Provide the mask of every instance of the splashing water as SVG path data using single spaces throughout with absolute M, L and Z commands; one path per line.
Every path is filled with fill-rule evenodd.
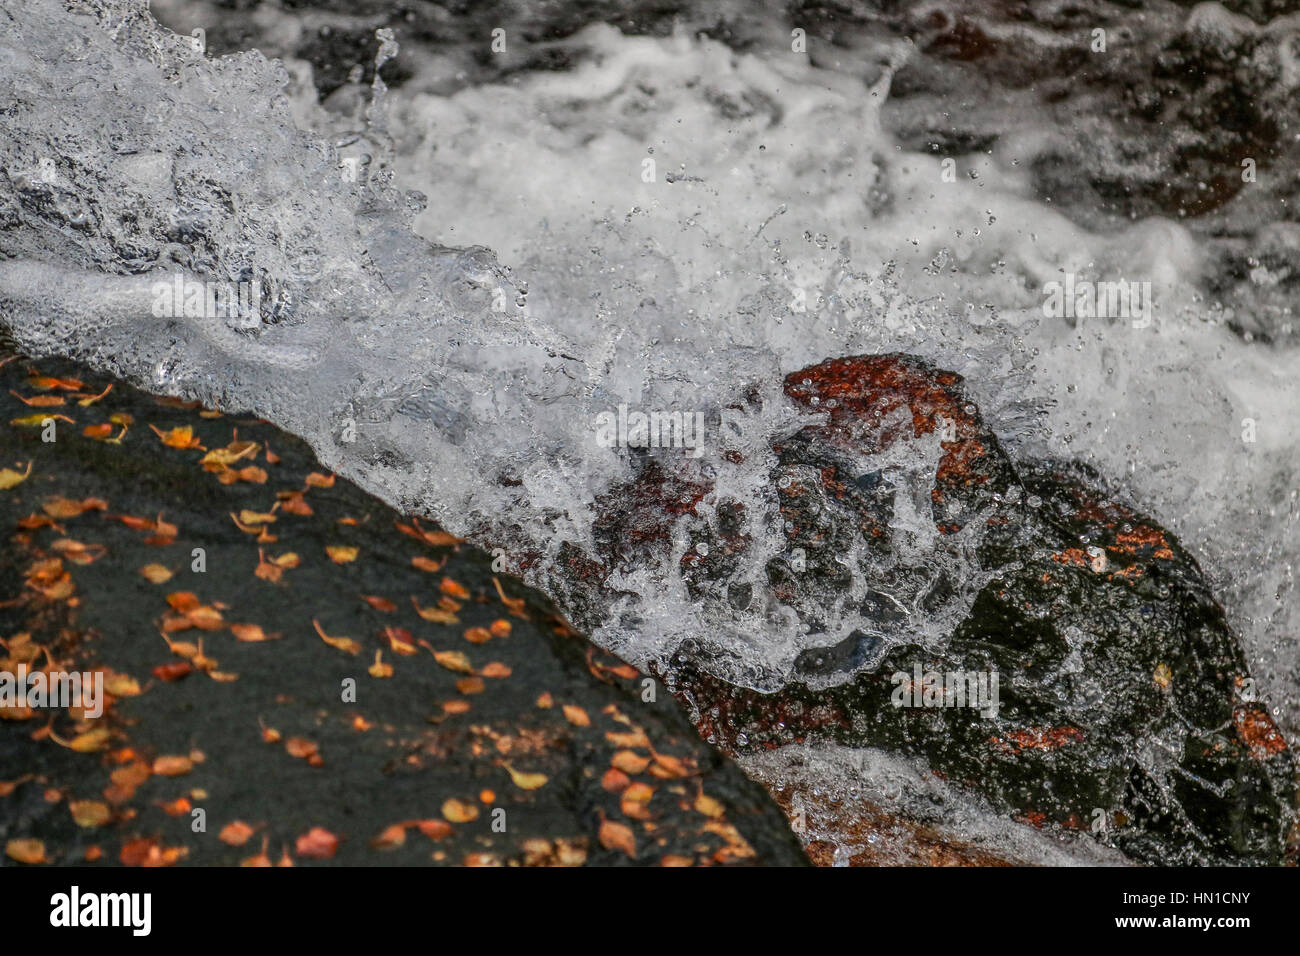
M 729 580 L 756 595 L 741 607 L 719 595 L 692 597 L 679 570 L 699 544 L 676 523 L 663 553 L 610 571 L 606 607 L 569 606 L 597 641 L 644 667 L 701 635 L 731 651 L 732 680 L 760 687 L 781 682 L 803 649 L 872 625 L 857 608 L 872 560 L 863 548 L 843 555 L 854 581 L 817 633 L 772 594 L 764 568 L 787 548 L 774 492 L 772 442 L 808 422 L 779 392 L 782 375 L 832 356 L 905 350 L 963 374 L 983 413 L 1016 456 L 1088 459 L 1178 534 L 1208 570 L 1282 726 L 1297 731 L 1296 523 L 1297 389 L 1284 348 L 1265 349 L 1232 336 L 1199 293 L 1203 241 L 1179 223 L 1151 217 L 1111 233 L 1091 233 L 1035 198 L 1026 172 L 1042 139 L 1029 132 L 959 160 L 951 182 L 940 157 L 906 152 L 880 124 L 894 74 L 913 52 L 905 42 L 882 44 L 852 70 L 827 70 L 784 48 L 740 54 L 706 38 L 635 38 L 595 25 L 564 41 L 576 67 L 448 93 L 389 91 L 378 76 L 352 112 L 316 105 L 308 63 L 273 64 L 254 52 L 213 60 L 154 23 L 138 0 L 79 2 L 71 16 L 54 0 L 1 0 L 0 74 L 15 108 L 0 116 L 0 203 L 9 227 L 0 239 L 0 317 L 26 351 L 71 353 L 155 389 L 262 414 L 311 441 L 324 461 L 399 507 L 423 512 L 489 548 L 503 547 L 506 565 L 564 600 L 572 555 L 598 555 L 599 509 L 651 457 L 710 484 L 695 512 L 716 528 L 723 499 L 746 503 L 740 532 L 754 542 Z M 940 568 L 956 584 L 947 602 L 885 636 L 940 643 L 983 583 L 965 542 L 939 542 L 922 516 L 938 459 L 938 443 L 919 437 L 864 465 L 899 488 L 900 563 Z M 1042 285 L 1065 274 L 1151 282 L 1151 324 L 1044 318 Z M 234 320 L 155 315 L 156 288 L 183 280 L 253 281 L 263 293 L 257 314 Z M 704 416 L 704 438 L 696 447 L 638 450 L 601 439 L 601 424 L 620 410 Z M 390 34 L 377 38 L 379 64 L 397 54 Z M 1258 441 L 1242 445 L 1242 420 L 1258 421 Z M 888 599 L 914 609 L 919 596 L 901 589 Z

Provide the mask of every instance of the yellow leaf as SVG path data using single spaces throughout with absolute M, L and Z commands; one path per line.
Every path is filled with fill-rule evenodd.
M 30 864 L 40 864 L 48 862 L 45 853 L 45 848 L 43 842 L 37 839 L 17 839 L 8 841 L 6 848 L 6 854 L 12 859 L 21 863 Z
M 317 621 L 313 619 L 312 623 L 318 634 L 324 642 L 337 649 L 354 655 L 360 652 L 361 646 L 358 642 L 348 637 L 332 637 L 326 634 Z
M 239 521 L 244 524 L 249 525 L 254 525 L 270 523 L 277 520 L 275 515 L 271 513 L 260 513 L 245 509 L 239 513 Z
M 231 624 L 230 629 L 238 641 L 251 643 L 262 642 L 274 639 L 273 635 L 269 637 L 258 624 Z
M 173 576 L 173 572 L 161 564 L 152 563 L 145 566 L 140 569 L 140 574 L 152 583 L 158 584 L 165 583 Z
M 394 672 L 393 665 L 382 663 L 382 650 L 376 650 L 375 659 L 374 664 L 367 670 L 372 677 L 379 678 L 391 678 Z
M 32 462 L 28 461 L 25 472 L 20 473 L 12 469 L 6 468 L 0 470 L 0 490 L 8 490 L 16 486 L 21 483 L 30 475 L 32 467 Z
M 76 824 L 84 828 L 90 828 L 102 826 L 111 819 L 112 812 L 108 805 L 98 801 L 83 800 L 69 802 L 69 809 Z
M 472 802 L 464 801 L 454 798 L 446 800 L 442 805 L 441 812 L 448 821 L 455 823 L 464 823 L 474 821 L 479 815 L 479 810 Z
M 459 623 L 459 618 L 454 614 L 435 607 L 421 608 L 413 596 L 412 603 L 418 615 L 424 620 L 441 624 L 450 625 Z
M 140 685 L 136 679 L 125 674 L 115 673 L 106 677 L 104 686 L 108 693 L 116 697 L 132 697 L 139 696 L 141 692 Z
M 473 668 L 465 654 L 458 651 L 441 651 L 434 653 L 435 660 L 443 667 L 454 672 L 468 674 L 473 674 Z
M 590 726 L 590 718 L 583 708 L 573 705 L 563 705 L 563 711 L 565 716 L 568 721 L 575 726 L 586 727 Z
M 349 563 L 355 560 L 358 554 L 358 548 L 352 546 L 330 545 L 326 549 L 329 556 L 334 563 L 339 564 Z
M 725 813 L 725 806 L 718 800 L 705 794 L 701 791 L 694 803 L 694 809 L 698 812 L 706 816 L 717 819 L 723 817 Z
M 610 820 L 602 820 L 598 834 L 600 842 L 606 849 L 617 849 L 621 850 L 630 857 L 636 856 L 635 836 L 630 827 Z
M 188 773 L 192 770 L 194 763 L 189 756 L 160 756 L 153 762 L 152 771 L 155 775 L 164 776 L 180 776 Z
M 509 763 L 503 765 L 510 775 L 515 785 L 521 789 L 529 791 L 538 789 L 547 783 L 548 778 L 545 774 L 537 773 L 528 773 L 516 771 Z
M 81 753 L 90 753 L 104 749 L 108 744 L 110 733 L 108 729 L 96 729 L 76 736 L 67 744 L 68 748 Z
M 191 426 L 176 427 L 165 433 L 153 425 L 148 426 L 158 435 L 163 444 L 169 447 L 185 450 L 190 449 L 202 448 L 201 444 L 193 434 L 193 430 Z
M 42 427 L 47 420 L 57 420 L 66 422 L 70 424 L 75 424 L 74 420 L 66 416 L 59 414 L 54 414 L 39 413 L 12 419 L 9 424 L 26 427 Z
M 260 447 L 258 443 L 246 441 L 234 441 L 228 447 L 210 450 L 200 459 L 199 464 L 206 467 L 211 466 L 219 468 L 228 466 L 242 459 L 256 455 Z

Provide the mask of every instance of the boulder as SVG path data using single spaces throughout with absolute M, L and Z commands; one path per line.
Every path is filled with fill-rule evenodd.
M 578 635 L 540 594 L 492 571 L 491 558 L 428 523 L 405 517 L 321 468 L 305 443 L 263 422 L 151 396 L 62 360 L 34 363 L 12 354 L 0 360 L 0 495 L 3 511 L 0 678 L 51 671 L 102 679 L 104 693 L 52 701 L 0 696 L 0 836 L 11 860 L 68 864 L 393 864 L 548 865 L 599 864 L 802 864 L 805 856 L 777 806 L 729 760 L 701 741 L 670 693 Z

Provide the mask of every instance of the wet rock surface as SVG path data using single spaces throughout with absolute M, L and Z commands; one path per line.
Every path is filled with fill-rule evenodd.
M 225 416 L 111 383 L 70 362 L 0 358 L 0 493 L 4 526 L 0 604 L 3 669 L 102 674 L 108 704 L 98 720 L 76 707 L 44 709 L 9 699 L 0 710 L 0 833 L 8 862 L 261 865 L 280 863 L 535 865 L 616 864 L 800 864 L 805 858 L 777 807 L 733 763 L 702 743 L 672 697 L 653 681 L 584 641 L 539 594 L 491 571 L 491 558 L 430 525 L 404 518 L 344 480 L 323 473 L 305 444 L 254 418 Z M 207 828 L 193 830 L 200 809 Z
M 1282 863 L 1295 806 L 1295 770 L 1286 741 L 1255 694 L 1245 658 L 1192 557 L 1158 524 L 1109 497 L 1099 476 L 1071 467 L 1013 465 L 964 394 L 960 377 L 902 355 L 835 359 L 788 376 L 785 393 L 798 404 L 827 411 L 824 422 L 806 426 L 780 445 L 774 478 L 791 550 L 804 558 L 796 569 L 785 555 L 768 563 L 769 580 L 815 635 L 821 613 L 837 604 L 858 606 L 870 625 L 800 653 L 779 690 L 747 691 L 710 674 L 729 662 L 706 640 L 682 648 L 666 678 L 693 711 L 702 734 L 734 753 L 753 753 L 795 743 L 828 741 L 922 758 L 941 778 L 979 793 L 1026 824 L 1091 832 L 1135 859 L 1153 863 Z M 728 572 L 750 543 L 692 514 L 708 484 L 671 475 L 657 462 L 628 490 L 608 526 L 623 533 L 620 560 L 667 546 L 674 520 L 689 524 L 691 539 L 706 543 L 683 560 L 683 575 L 698 593 L 728 589 Z M 898 519 L 916 488 L 892 485 L 877 463 L 893 446 L 936 439 L 940 452 L 928 486 L 928 528 Z M 953 629 L 939 639 L 908 629 L 916 618 L 935 619 L 954 613 Z M 977 580 L 968 607 L 953 596 Z M 997 675 L 996 703 L 987 707 L 990 675 Z M 600 581 L 600 569 L 586 569 L 585 580 Z M 917 549 L 928 529 L 933 546 Z M 961 578 L 945 569 L 971 567 Z

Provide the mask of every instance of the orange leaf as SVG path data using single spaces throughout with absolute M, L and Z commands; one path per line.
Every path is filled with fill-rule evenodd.
M 591 722 L 589 717 L 584 709 L 575 705 L 563 705 L 563 711 L 567 720 L 575 726 L 586 727 L 590 726 Z
M 6 854 L 12 859 L 23 864 L 41 864 L 49 862 L 47 858 L 43 841 L 36 839 L 15 839 L 7 841 Z
M 140 574 L 152 583 L 158 584 L 165 583 L 173 576 L 173 572 L 161 564 L 152 563 L 145 566 L 140 569 Z
M 335 855 L 338 844 L 338 838 L 328 831 L 320 827 L 314 827 L 306 833 L 298 837 L 296 843 L 296 853 L 301 857 L 312 859 L 329 859 Z
M 327 552 L 331 560 L 337 564 L 342 564 L 349 563 L 355 560 L 358 554 L 358 548 L 351 546 L 335 545 L 331 545 L 326 547 Z
M 243 846 L 254 834 L 255 828 L 240 820 L 236 820 L 223 827 L 218 836 L 221 841 L 232 846 Z
M 267 635 L 259 625 L 253 624 L 231 624 L 230 629 L 238 641 L 250 643 L 262 642 L 277 639 L 279 635 Z
M 599 838 L 601 845 L 607 849 L 620 850 L 630 857 L 635 857 L 636 852 L 635 837 L 630 827 L 614 821 L 602 819 L 599 831 Z
M 326 634 L 321 627 L 315 618 L 312 622 L 316 631 L 324 642 L 337 649 L 354 655 L 360 652 L 361 646 L 358 642 L 348 637 L 332 637 Z
M 152 424 L 148 426 L 157 434 L 164 445 L 174 448 L 183 450 L 203 448 L 198 439 L 194 436 L 192 426 L 176 427 L 165 433 Z
M 111 819 L 112 811 L 108 805 L 98 801 L 83 800 L 79 801 L 71 801 L 68 806 L 72 816 L 77 825 L 84 828 L 92 828 L 104 825 Z
M 180 755 L 158 757 L 153 763 L 152 771 L 155 775 L 164 776 L 180 776 L 188 773 L 193 769 L 194 763 L 189 756 Z
M 89 510 L 103 510 L 107 508 L 107 502 L 98 498 L 87 498 L 80 501 L 76 501 L 60 497 L 55 497 L 46 502 L 43 506 L 43 510 L 51 517 L 57 519 L 65 519 L 78 516 Z
M 477 806 L 471 802 L 451 797 L 442 804 L 441 811 L 444 817 L 452 823 L 464 823 L 474 821 L 479 815 L 479 811 Z
M 433 654 L 437 662 L 445 668 L 454 672 L 466 674 L 473 674 L 473 668 L 465 654 L 458 651 L 440 651 Z
M 463 586 L 449 578 L 444 577 L 441 583 L 441 591 L 445 594 L 462 600 L 467 599 L 471 596 L 469 591 Z
M 424 620 L 447 625 L 456 624 L 460 622 L 457 616 L 451 613 L 434 607 L 425 608 L 421 608 L 415 598 L 412 596 L 411 601 L 418 615 Z

